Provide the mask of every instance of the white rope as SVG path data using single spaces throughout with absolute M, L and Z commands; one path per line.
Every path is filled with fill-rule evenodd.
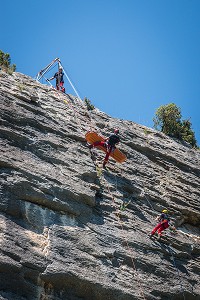
M 50 68 L 54 65 L 55 62 L 58 62 L 58 66 L 61 67 L 62 67 L 64 73 L 71 86 L 79 100 L 81 100 L 81 104 L 83 102 L 79 94 L 73 84 L 66 72 L 61 63 L 59 58 L 54 59 L 48 66 L 47 66 L 43 69 L 37 74 L 36 79 L 38 82 L 43 76 L 45 79 L 44 74 L 48 72 Z
M 38 81 L 43 77 L 49 83 L 52 88 L 53 86 L 44 76 L 44 74 L 48 72 L 53 65 L 57 62 L 58 63 L 58 67 L 61 67 L 63 70 L 63 72 L 72 88 L 74 91 L 77 97 L 80 102 L 80 104 L 83 108 L 85 111 L 85 107 L 84 103 L 76 89 L 69 77 L 65 70 L 64 69 L 59 58 L 56 58 L 47 66 L 43 69 L 37 74 L 36 79 Z M 93 130 L 96 131 L 96 126 L 88 112 L 87 111 L 87 115 L 90 121 L 90 130 L 93 131 Z
M 169 251 L 171 254 L 174 266 L 174 267 L 176 270 L 178 276 L 180 287 L 180 289 L 183 295 L 184 300 L 185 300 L 185 295 L 181 279 L 179 271 L 176 265 L 175 259 L 173 253 L 173 251 L 170 246 L 168 246 L 166 247 L 170 250 Z
M 74 86 L 69 77 L 65 71 L 61 63 L 59 61 L 59 63 L 62 68 L 64 73 L 70 84 L 73 89 L 79 100 L 81 100 L 82 103 L 82 100 Z

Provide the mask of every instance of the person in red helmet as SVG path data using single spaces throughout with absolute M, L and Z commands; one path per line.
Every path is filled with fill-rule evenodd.
M 151 233 L 150 236 L 151 237 L 157 232 L 160 238 L 162 234 L 162 231 L 168 228 L 169 226 L 170 219 L 168 215 L 168 211 L 169 210 L 166 209 L 162 210 L 162 211 L 161 215 L 156 218 L 159 222 L 154 228 Z
M 104 159 L 103 166 L 104 169 L 108 161 L 110 154 L 115 150 L 116 146 L 120 141 L 119 134 L 119 130 L 117 129 L 115 129 L 113 134 L 112 134 L 107 138 L 103 141 L 98 141 L 94 143 L 89 146 L 90 149 L 94 147 L 101 146 L 105 147 L 107 151 L 106 150 L 106 155 Z

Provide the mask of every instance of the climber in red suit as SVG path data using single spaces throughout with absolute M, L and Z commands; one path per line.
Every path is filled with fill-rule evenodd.
M 120 130 L 116 129 L 114 130 L 114 134 L 112 134 L 107 138 L 103 141 L 98 141 L 89 146 L 90 149 L 94 147 L 101 146 L 105 147 L 107 150 L 105 158 L 103 163 L 103 167 L 104 169 L 106 164 L 107 164 L 110 154 L 115 150 L 116 146 L 120 141 L 119 135 L 119 131 Z
M 159 222 L 152 231 L 150 236 L 152 237 L 156 232 L 156 230 L 159 236 L 163 235 L 162 234 L 162 231 L 168 228 L 169 226 L 170 219 L 169 218 L 168 214 L 168 210 L 164 209 L 162 212 L 162 214 L 158 217 L 157 218 L 157 219 Z

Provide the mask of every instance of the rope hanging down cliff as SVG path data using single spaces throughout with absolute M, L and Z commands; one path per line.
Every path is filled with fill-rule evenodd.
M 81 98 L 74 85 L 70 79 L 61 62 L 59 58 L 55 58 L 51 63 L 38 72 L 38 73 L 35 78 L 38 83 L 43 77 L 47 83 L 52 87 L 54 87 L 53 86 L 50 81 L 51 80 L 55 78 L 56 80 L 56 90 L 59 91 L 63 92 L 64 95 L 65 93 L 64 83 L 63 76 L 65 75 L 68 81 L 84 110 L 86 110 L 86 109 Z M 56 65 L 58 68 L 58 72 L 55 73 L 54 76 L 49 79 L 47 79 L 44 75 L 48 73 L 51 69 L 55 67 Z M 91 131 L 97 131 L 93 122 L 90 115 L 89 114 L 87 110 L 86 113 L 89 120 L 90 125 L 89 127 Z M 77 117 L 77 114 L 81 114 L 77 111 L 75 107 L 73 107 L 71 103 L 63 100 L 65 104 L 69 104 L 74 112 L 75 116 Z M 78 118 L 77 118 L 77 122 L 81 128 L 81 125 Z M 85 131 L 85 128 L 83 128 L 83 131 Z
M 47 82 L 52 86 L 52 84 L 48 81 L 53 79 L 54 77 L 56 80 L 56 84 L 57 90 L 62 90 L 60 91 L 65 92 L 63 88 L 63 84 L 64 82 L 62 76 L 62 72 L 64 73 L 73 90 L 80 101 L 81 105 L 82 104 L 82 100 L 79 95 L 77 91 L 71 81 L 69 77 L 65 71 L 61 63 L 59 58 L 57 58 L 54 60 L 37 74 L 36 79 L 38 81 L 43 77 L 44 77 Z M 145 299 L 145 297 L 143 289 L 139 276 L 138 272 L 136 268 L 134 260 L 135 258 L 131 255 L 131 259 L 133 267 L 135 271 L 141 296 L 141 297 Z M 43 76 L 57 63 L 58 67 L 58 71 L 53 77 L 48 80 Z M 113 201 L 114 203 L 114 197 L 110 190 L 109 186 L 107 185 L 109 195 L 110 194 Z M 122 229 L 123 232 L 124 230 L 123 225 L 121 221 L 119 216 L 118 215 L 118 219 Z M 127 247 L 131 254 L 131 250 L 127 238 L 126 241 Z M 179 279 L 181 288 L 184 296 L 184 293 L 180 279 L 180 275 L 179 274 Z M 77 124 L 78 122 L 80 126 L 81 125 L 78 118 L 77 119 Z M 92 122 L 91 118 L 89 122 Z M 83 128 L 81 129 L 85 131 Z M 176 267 L 175 262 L 174 265 Z M 74 107 L 73 110 L 75 111 Z M 81 127 L 82 126 L 78 127 L 81 128 Z
M 78 98 L 81 102 L 82 104 L 82 101 L 79 95 L 64 69 L 61 64 L 60 60 L 58 59 L 53 60 L 48 66 L 39 72 L 36 78 L 39 81 L 49 70 L 55 63 L 58 63 L 58 68 L 61 69 L 61 67 L 63 71 L 70 84 L 75 92 Z M 131 255 L 130 255 L 132 263 L 133 268 L 135 271 L 138 284 L 141 296 L 144 300 L 146 299 L 144 293 L 143 289 L 139 276 L 138 271 L 135 264 L 134 259 L 136 258 L 133 258 L 129 244 L 127 238 L 126 240 L 126 244 L 129 251 Z M 108 189 L 108 193 L 111 195 L 113 203 L 114 203 L 114 196 L 111 192 L 109 187 L 108 184 L 107 185 L 104 177 L 104 181 Z M 124 230 L 124 228 L 119 216 L 118 214 L 118 219 L 122 229 L 123 232 Z M 77 119 L 78 123 L 80 123 L 78 117 Z M 48 79 L 48 81 L 47 82 L 52 86 Z M 91 118 L 90 121 L 91 123 Z M 81 126 L 80 127 L 81 129 Z M 116 207 L 116 204 L 115 205 Z
M 58 66 L 58 72 L 50 79 L 46 79 L 46 80 L 50 85 L 50 82 L 49 81 L 54 78 L 56 78 L 58 85 L 57 91 L 58 90 L 60 90 L 60 85 L 63 81 L 64 84 L 63 78 L 62 80 L 63 74 L 59 71 L 62 70 L 62 71 L 66 77 L 71 86 L 79 100 L 81 100 L 82 101 L 77 91 L 69 77 L 63 67 L 59 58 L 55 58 L 51 63 L 38 72 L 35 79 L 38 81 L 40 81 L 44 76 L 47 72 L 49 72 L 52 67 L 56 65 Z M 61 86 L 62 88 L 62 85 Z M 61 90 L 62 92 L 62 89 Z
M 113 193 L 112 193 L 108 183 L 107 182 L 104 173 L 102 175 L 102 171 L 101 171 L 99 175 L 99 180 L 102 178 L 104 185 L 105 185 L 112 200 L 112 202 L 115 208 L 118 222 L 120 227 L 121 227 L 125 241 L 127 249 L 130 254 L 130 258 L 132 263 L 133 270 L 135 271 L 136 278 L 139 290 L 140 296 L 145 300 L 146 300 L 145 294 L 143 289 L 142 280 L 140 279 L 140 275 L 136 267 L 136 257 L 134 256 L 130 246 L 127 237 L 126 239 L 125 229 L 124 227 L 118 211 L 118 208 L 115 202 L 115 198 Z M 115 188 L 117 191 L 117 181 L 116 174 L 114 174 L 115 180 Z M 99 166 L 98 166 L 96 161 L 94 161 L 94 163 L 96 166 L 97 172 L 99 172 Z M 100 169 L 102 170 L 102 168 Z
M 177 277 L 179 282 L 180 288 L 180 292 L 182 293 L 183 297 L 184 300 L 185 300 L 185 292 L 182 284 L 181 277 L 179 273 L 178 267 L 177 267 L 175 259 L 173 252 L 173 251 L 169 245 L 167 245 L 168 253 L 171 254 L 172 259 L 173 261 L 173 265 L 177 273 Z M 150 202 L 145 194 L 145 187 L 143 191 L 144 193 L 144 198 L 146 199 L 150 206 L 153 211 L 156 212 L 156 211 Z M 165 212 L 168 210 L 164 209 L 162 212 L 166 213 Z M 149 222 L 153 225 L 151 221 Z

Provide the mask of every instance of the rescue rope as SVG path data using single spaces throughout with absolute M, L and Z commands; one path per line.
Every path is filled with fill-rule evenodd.
M 130 256 L 133 268 L 136 274 L 136 277 L 138 285 L 140 292 L 141 297 L 145 300 L 146 300 L 143 289 L 140 278 L 139 279 L 139 274 L 134 261 L 135 257 L 133 257 L 130 246 L 129 245 L 128 241 L 124 233 L 124 237 L 128 251 L 130 254 Z M 114 205 L 115 209 L 117 213 L 116 214 L 118 218 L 119 225 L 121 226 L 122 232 L 126 233 L 125 232 L 125 228 L 124 230 L 123 224 L 121 220 L 119 212 L 117 211 L 117 207 L 115 203 L 115 199 L 114 196 L 111 191 L 110 188 L 105 179 L 105 175 L 103 179 L 106 184 L 108 191 L 109 194 L 111 198 Z M 115 177 L 117 176 L 115 175 L 114 175 Z M 115 182 L 117 182 L 116 180 Z
M 172 258 L 174 267 L 177 273 L 178 278 L 180 287 L 180 290 L 183 295 L 183 299 L 185 300 L 185 294 L 182 283 L 179 271 L 176 265 L 175 259 L 171 247 L 168 246 L 170 245 L 166 245 L 168 249 L 168 252 L 171 253 Z M 144 196 L 147 201 L 154 212 L 156 212 L 155 210 L 148 199 L 145 194 L 145 188 L 143 188 L 144 190 Z M 150 220 L 151 224 L 153 223 Z
M 117 217 L 118 222 L 122 230 L 123 233 L 124 231 L 123 237 L 124 237 L 127 249 L 130 255 L 130 257 L 132 264 L 133 270 L 135 271 L 137 283 L 139 288 L 140 294 L 143 299 L 146 300 L 141 282 L 140 277 L 139 279 L 139 274 L 134 261 L 135 257 L 133 259 L 133 255 L 127 239 L 126 237 L 125 239 L 125 230 L 123 226 L 123 222 L 121 220 L 120 215 L 118 211 L 118 208 L 115 202 L 115 198 L 112 192 L 111 191 L 110 187 L 106 180 L 105 176 L 102 177 L 102 172 L 101 172 L 99 177 L 99 181 L 101 177 L 102 178 L 104 183 L 104 185 L 107 189 L 110 196 L 112 200 L 113 205 L 114 205 Z M 115 180 L 115 189 L 117 192 L 117 178 L 116 174 L 114 174 Z M 94 161 L 95 166 L 99 168 L 99 167 L 97 164 L 97 158 L 95 163 Z M 102 170 L 102 167 L 101 168 Z
M 62 67 L 64 73 L 70 84 L 78 98 L 81 102 L 82 104 L 82 100 L 77 91 L 70 79 L 66 72 L 65 71 L 61 63 L 60 62 L 60 66 Z
M 65 99 L 61 99 L 61 96 L 60 91 L 54 89 L 53 85 L 50 83 L 52 82 L 50 82 L 43 76 L 47 82 L 49 82 L 50 86 L 53 88 L 53 92 L 57 93 L 56 94 L 57 97 L 58 95 L 59 100 L 65 102 L 63 103 L 68 104 L 74 113 L 74 117 L 76 118 L 76 122 L 77 122 L 79 126 L 78 128 L 80 129 L 82 126 L 80 122 L 78 117 L 77 116 L 77 111 L 72 105 L 71 101 L 66 101 Z M 66 95 L 64 94 L 64 92 L 62 96 Z M 81 130 L 80 132 L 82 133 Z
M 169 251 L 171 254 L 174 266 L 174 268 L 175 268 L 178 275 L 179 282 L 180 286 L 180 289 L 183 295 L 183 299 L 186 300 L 185 295 L 184 289 L 183 288 L 181 279 L 179 271 L 176 265 L 175 259 L 173 253 L 172 249 L 167 244 L 167 249 L 168 247 Z
M 137 277 L 138 286 L 140 290 L 140 293 L 144 300 L 146 300 L 141 282 L 139 278 L 139 274 L 136 267 L 134 260 L 136 258 L 133 258 L 129 244 L 127 238 L 125 238 L 125 243 L 126 241 L 127 248 L 130 253 L 130 255 L 133 267 L 137 276 L 136 279 Z M 65 71 L 62 65 L 59 60 L 59 63 L 62 68 L 65 75 L 74 91 L 80 101 L 80 102 L 83 107 L 83 103 L 82 100 L 79 95 L 77 91 L 66 72 Z M 78 123 L 80 127 L 80 131 L 81 133 L 81 128 L 82 126 L 77 116 L 78 113 L 80 116 L 80 113 L 76 111 L 76 109 L 72 106 L 71 102 L 66 103 L 69 104 L 74 112 L 75 118 L 76 116 L 77 125 Z M 106 180 L 104 176 L 104 182 L 105 182 L 107 186 L 108 192 L 110 194 L 112 201 L 114 204 L 116 211 L 117 211 L 117 205 L 116 207 L 114 196 L 111 191 L 109 186 L 106 181 Z M 120 218 L 119 212 L 117 212 L 118 219 L 123 232 L 125 231 L 123 224 Z M 185 300 L 185 296 L 180 279 L 179 271 L 178 273 L 179 279 L 182 290 L 184 296 L 184 300 Z M 178 270 L 176 266 L 173 254 L 172 254 L 174 265 L 178 272 Z M 115 179 L 116 191 L 117 189 L 117 179 L 115 174 Z M 92 121 L 87 111 L 87 114 L 89 117 L 91 125 L 92 125 Z M 150 203 L 147 198 L 146 195 L 144 195 L 146 200 Z M 51 86 L 53 85 L 49 82 Z M 59 101 L 60 99 L 60 94 L 59 96 Z M 152 207 L 151 203 L 150 206 Z M 85 129 L 82 130 L 85 131 Z M 45 74 L 47 71 L 46 69 L 46 71 Z
M 90 115 L 86 109 L 81 98 L 74 85 L 70 79 L 67 73 L 61 63 L 60 59 L 58 58 L 56 58 L 47 66 L 43 69 L 37 74 L 36 79 L 38 82 L 42 77 L 51 85 L 49 86 L 53 86 L 44 76 L 44 75 L 57 65 L 62 68 L 65 75 L 68 81 L 75 93 L 80 103 L 84 110 L 86 110 L 86 114 L 90 122 L 90 131 L 96 131 L 98 132 L 94 123 Z M 74 111 L 76 109 L 71 106 L 71 107 Z M 65 103 L 67 102 L 63 100 Z M 81 125 L 80 123 L 79 121 L 79 125 Z M 82 131 L 85 131 L 85 127 L 84 130 Z M 56 65 L 54 65 L 55 63 Z M 69 104 L 68 102 L 67 104 Z M 77 111 L 76 112 L 77 114 Z M 77 119 L 78 121 L 78 118 Z

